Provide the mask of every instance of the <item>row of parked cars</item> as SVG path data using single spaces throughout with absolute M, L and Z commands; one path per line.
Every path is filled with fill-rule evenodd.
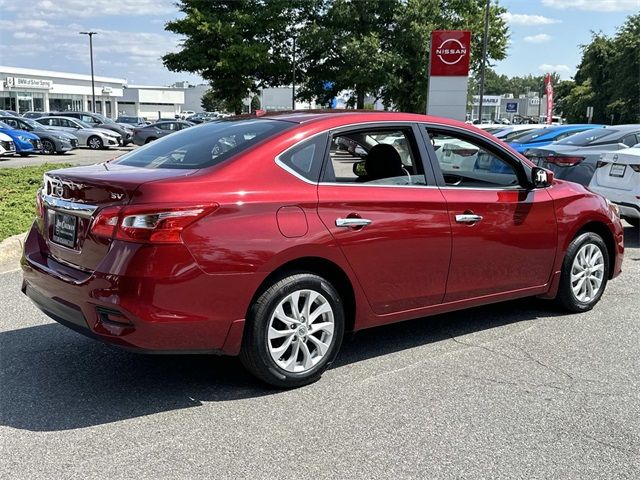
M 41 113 L 36 116 L 33 111 L 27 116 L 20 116 L 10 111 L 0 111 L 0 155 L 14 155 L 27 156 L 34 153 L 53 154 L 61 154 L 80 147 L 95 149 L 124 146 L 132 142 L 133 129 L 126 125 L 120 124 L 99 114 L 88 112 L 61 112 Z
M 513 148 L 524 155 L 537 165 L 552 171 L 556 178 L 571 181 L 584 185 L 606 197 L 618 205 L 622 217 L 635 226 L 640 226 L 640 124 L 633 124 L 609 126 L 596 124 L 579 124 L 552 126 L 534 125 L 484 125 L 480 127 L 507 143 Z

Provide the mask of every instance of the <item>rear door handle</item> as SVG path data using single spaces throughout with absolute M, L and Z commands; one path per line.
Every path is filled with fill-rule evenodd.
M 482 216 L 473 214 L 459 214 L 461 215 L 456 215 L 455 218 L 457 223 L 475 223 L 480 222 L 483 218 Z
M 336 227 L 350 228 L 354 228 L 368 226 L 373 222 L 371 220 L 362 218 L 358 218 L 354 217 L 355 218 L 336 218 L 335 223 Z

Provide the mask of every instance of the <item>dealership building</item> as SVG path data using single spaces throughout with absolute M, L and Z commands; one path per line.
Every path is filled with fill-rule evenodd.
M 23 68 L 0 66 L 0 110 L 13 110 L 21 114 L 28 111 L 39 111 L 43 112 L 58 111 L 92 111 L 92 103 L 91 76 L 87 75 Z M 119 99 L 123 96 L 123 90 L 127 82 L 123 79 L 99 76 L 95 76 L 95 91 L 96 111 L 110 117 L 117 116 Z
M 60 111 L 92 111 L 91 75 L 33 69 L 0 66 L 0 110 L 12 110 L 22 114 L 28 111 L 47 112 Z M 118 78 L 94 76 L 96 111 L 110 118 L 115 118 L 121 114 L 146 117 L 150 120 L 161 118 L 173 118 L 184 110 L 184 89 L 158 86 L 143 86 L 127 85 L 127 80 Z

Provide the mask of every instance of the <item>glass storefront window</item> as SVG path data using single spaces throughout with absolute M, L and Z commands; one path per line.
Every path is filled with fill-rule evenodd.
M 13 95 L 9 92 L 0 92 L 0 110 L 8 110 L 17 111 L 16 99 L 15 95 Z
M 82 111 L 83 96 L 79 95 L 49 94 L 49 110 L 53 112 L 54 111 Z

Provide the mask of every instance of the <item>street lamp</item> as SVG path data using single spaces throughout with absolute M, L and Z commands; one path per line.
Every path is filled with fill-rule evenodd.
M 90 47 L 90 54 L 91 74 L 92 96 L 92 109 L 93 113 L 96 113 L 95 89 L 94 80 L 93 52 L 92 45 L 92 39 L 93 35 L 97 34 L 97 32 L 91 31 L 83 31 L 78 34 L 88 35 L 89 39 Z

